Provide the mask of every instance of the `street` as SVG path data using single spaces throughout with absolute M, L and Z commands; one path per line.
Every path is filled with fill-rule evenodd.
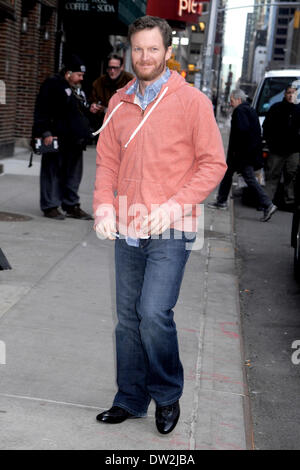
M 297 364 L 297 350 L 292 349 L 292 343 L 300 338 L 300 286 L 293 280 L 293 250 L 290 245 L 292 213 L 278 211 L 268 223 L 261 223 L 259 219 L 262 213 L 242 204 L 240 199 L 234 199 L 237 248 L 237 260 L 239 272 L 241 309 L 246 366 L 251 406 L 255 449 L 300 449 L 300 364 Z

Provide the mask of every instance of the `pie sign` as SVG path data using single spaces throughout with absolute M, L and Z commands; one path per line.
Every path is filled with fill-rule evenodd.
M 178 0 L 178 14 L 180 17 L 184 14 L 182 13 L 185 12 L 193 14 L 201 15 L 203 10 L 203 3 L 197 0 Z

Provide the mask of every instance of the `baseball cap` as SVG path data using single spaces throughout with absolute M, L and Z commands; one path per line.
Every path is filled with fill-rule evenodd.
M 80 57 L 74 54 L 73 53 L 65 62 L 65 67 L 68 71 L 77 72 L 86 72 L 86 68 L 83 62 Z

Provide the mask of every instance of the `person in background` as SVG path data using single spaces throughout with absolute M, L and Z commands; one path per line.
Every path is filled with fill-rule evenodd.
M 165 64 L 172 54 L 172 30 L 166 21 L 160 18 L 146 16 L 136 20 L 129 28 L 132 64 L 137 79 L 129 83 L 111 98 L 106 117 L 97 145 L 97 163 L 94 199 L 95 229 L 98 236 L 115 242 L 115 263 L 118 324 L 116 328 L 117 372 L 118 391 L 110 409 L 99 414 L 96 419 L 103 423 L 117 424 L 127 419 L 146 415 L 151 398 L 156 402 L 156 427 L 161 434 L 168 434 L 176 427 L 180 413 L 179 400 L 183 391 L 183 368 L 180 360 L 176 327 L 173 310 L 178 298 L 185 267 L 197 229 L 192 216 L 192 209 L 206 198 L 223 177 L 226 167 L 222 140 L 214 116 L 211 101 L 196 88 L 192 88 L 178 73 L 168 69 Z
M 267 143 L 270 153 L 266 162 L 266 190 L 270 198 L 273 200 L 279 184 L 282 173 L 284 177 L 284 202 L 287 207 L 293 208 L 295 201 L 295 182 L 297 170 L 299 163 L 300 141 L 300 106 L 295 103 L 297 95 L 297 87 L 292 84 L 285 89 L 284 97 L 282 101 L 272 105 L 267 114 L 263 124 L 263 135 Z
M 230 99 L 230 104 L 233 109 L 227 156 L 227 163 L 228 167 L 225 175 L 219 187 L 216 202 L 207 204 L 209 208 L 227 209 L 227 201 L 232 184 L 233 175 L 236 171 L 241 174 L 249 188 L 251 188 L 256 196 L 258 207 L 264 209 L 264 214 L 260 221 L 266 222 L 270 219 L 277 209 L 256 179 L 254 171 L 263 167 L 262 156 L 262 145 L 261 130 L 259 120 L 255 111 L 248 103 L 246 94 L 240 89 L 236 89 L 231 92 Z
M 88 220 L 92 219 L 91 215 L 81 209 L 78 192 L 83 172 L 83 152 L 91 135 L 89 120 L 89 106 L 81 86 L 86 69 L 81 59 L 73 54 L 67 61 L 61 72 L 45 80 L 40 89 L 36 102 L 34 115 L 33 136 L 41 138 L 46 146 L 52 145 L 53 139 L 57 138 L 59 151 L 54 153 L 50 152 L 42 154 L 40 181 L 40 203 L 41 209 L 46 217 L 62 221 L 66 216 L 78 219 Z M 60 207 L 65 213 L 61 212 Z
M 94 125 L 93 127 L 97 128 L 101 126 L 110 100 L 117 90 L 125 86 L 128 82 L 134 78 L 132 74 L 124 70 L 123 57 L 113 53 L 107 59 L 107 66 L 106 73 L 102 75 L 93 82 L 91 95 L 90 99 L 91 103 L 91 111 L 96 113 Z

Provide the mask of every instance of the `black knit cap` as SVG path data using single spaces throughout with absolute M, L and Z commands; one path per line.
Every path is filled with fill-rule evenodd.
M 74 54 L 73 53 L 65 62 L 65 69 L 69 71 L 76 72 L 86 72 L 86 68 L 83 62 L 80 58 L 80 57 Z

